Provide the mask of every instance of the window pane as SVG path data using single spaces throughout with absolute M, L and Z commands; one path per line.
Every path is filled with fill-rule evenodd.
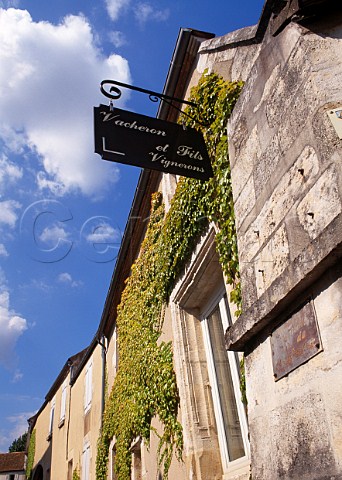
M 52 408 L 51 406 L 50 414 L 49 431 L 49 435 L 52 434 L 53 426 L 54 416 L 55 408 L 55 404 L 53 404 Z
M 208 327 L 216 376 L 217 385 L 219 393 L 225 433 L 230 462 L 245 455 L 236 401 L 229 363 L 224 341 L 224 335 L 219 307 L 218 306 L 208 318 Z
M 82 480 L 89 480 L 90 472 L 90 446 L 88 443 L 84 448 L 82 462 Z
M 86 372 L 85 373 L 85 388 L 84 405 L 85 411 L 89 410 L 91 405 L 92 397 L 92 363 L 90 363 L 87 368 Z

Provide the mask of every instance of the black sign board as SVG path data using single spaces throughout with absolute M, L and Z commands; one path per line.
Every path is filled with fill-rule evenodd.
M 111 110 L 109 106 L 101 105 L 94 108 L 95 150 L 104 159 L 112 161 L 160 171 L 204 180 L 208 180 L 213 174 L 205 143 L 202 134 L 194 129 L 158 119 L 115 108 Z

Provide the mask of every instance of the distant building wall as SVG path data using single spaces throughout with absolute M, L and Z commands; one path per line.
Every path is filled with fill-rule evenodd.
M 67 474 L 66 449 L 68 433 L 69 410 L 70 392 L 70 374 L 68 374 L 59 387 L 54 397 L 55 405 L 55 411 L 52 429 L 51 444 L 52 451 L 51 458 L 51 467 L 50 480 L 57 479 L 59 475 L 67 479 Z M 62 395 L 63 397 L 63 407 L 62 404 Z
M 97 440 L 99 435 L 101 423 L 102 387 L 102 360 L 101 347 L 99 344 L 94 350 L 92 354 L 87 360 L 71 389 L 71 404 L 69 434 L 69 440 L 67 448 L 68 462 L 72 462 L 73 468 L 79 471 L 81 480 L 83 478 L 82 469 L 87 469 L 90 476 L 85 478 L 95 478 L 95 467 L 97 447 Z
M 34 474 L 38 467 L 42 468 L 44 475 L 49 477 L 50 473 L 52 450 L 52 437 L 49 435 L 50 431 L 50 419 L 52 403 L 47 402 L 44 409 L 40 413 L 36 421 L 35 427 L 36 431 L 36 436 L 35 451 L 33 472 Z
M 71 480 L 74 470 L 78 471 L 81 479 L 95 478 L 95 464 L 97 448 L 97 441 L 101 427 L 103 366 L 102 355 L 102 347 L 96 344 L 94 349 L 87 354 L 81 351 L 80 357 L 84 359 L 84 363 L 79 366 L 80 360 L 79 356 L 74 367 L 79 369 L 75 378 L 70 376 L 73 366 L 66 364 L 49 393 L 47 398 L 34 421 L 33 427 L 36 432 L 35 454 L 33 469 L 33 480 L 42 468 L 43 480 L 58 480 L 62 479 Z M 85 475 L 86 470 L 90 476 Z

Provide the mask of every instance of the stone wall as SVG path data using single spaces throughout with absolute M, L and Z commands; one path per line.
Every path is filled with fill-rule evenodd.
M 342 368 L 339 331 L 342 332 L 342 270 L 341 266 L 330 269 L 311 289 L 312 300 L 319 327 L 322 351 L 276 383 L 272 366 L 271 336 L 264 335 L 259 338 L 258 344 L 246 358 L 247 391 L 252 461 L 252 480 L 313 480 L 342 479 L 342 426 L 341 422 Z
M 227 348 L 245 352 L 249 425 L 250 429 L 252 480 L 336 480 L 342 478 L 341 403 L 342 354 L 339 344 L 342 328 L 341 294 L 342 188 L 342 143 L 328 117 L 328 111 L 342 106 L 341 84 L 342 64 L 342 15 L 335 15 L 304 25 L 290 23 L 277 35 L 266 34 L 229 124 L 230 154 L 242 283 L 243 314 L 226 333 Z M 312 304 L 319 338 L 317 353 L 287 371 L 283 378 L 276 378 L 272 361 L 276 348 L 272 338 L 279 325 L 289 325 L 295 311 L 308 298 Z M 285 361 L 292 362 L 293 351 L 289 348 L 283 352 Z M 291 339 L 299 344 L 303 337 Z
M 340 164 L 342 155 L 341 142 L 328 118 L 327 112 L 342 105 L 340 82 L 342 72 L 341 55 L 341 41 L 342 29 L 332 28 L 332 34 L 320 33 L 291 23 L 279 36 L 266 38 L 234 111 L 229 127 L 230 155 L 243 291 L 243 304 L 244 314 L 234 332 L 230 333 L 230 346 L 238 349 L 279 312 L 282 307 L 300 293 L 307 285 L 304 278 L 319 276 L 323 264 L 336 260 L 334 255 L 342 239 L 341 197 L 342 185 Z

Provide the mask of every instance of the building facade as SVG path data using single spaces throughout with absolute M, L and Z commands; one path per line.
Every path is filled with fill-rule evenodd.
M 28 455 L 29 459 L 31 449 L 32 463 L 28 472 L 33 480 L 58 479 L 64 478 L 70 480 L 77 478 L 84 480 L 95 477 L 95 469 L 96 447 L 102 417 L 103 377 L 102 346 L 93 341 L 89 348 L 69 358 L 47 395 L 44 403 L 37 414 L 29 420 L 29 428 L 31 439 Z
M 25 452 L 15 452 L 9 453 L 0 454 L 0 480 L 24 480 L 26 477 L 25 473 L 26 463 L 26 456 Z
M 244 81 L 244 86 L 228 123 L 229 151 L 242 291 L 242 315 L 236 316 L 236 304 L 231 301 L 232 286 L 222 268 L 216 245 L 218 223 L 211 218 L 192 244 L 186 262 L 176 276 L 163 309 L 157 346 L 172 342 L 173 362 L 178 394 L 178 419 L 183 429 L 182 463 L 173 456 L 168 478 L 228 480 L 342 480 L 341 415 L 341 351 L 338 340 L 342 325 L 341 302 L 341 210 L 342 102 L 340 85 L 342 22 L 341 8 L 333 1 L 274 1 L 266 0 L 258 25 L 218 37 L 186 28 L 180 31 L 164 90 L 165 95 L 186 99 L 202 77 L 215 72 L 229 82 Z M 125 293 L 125 288 L 145 250 L 151 216 L 151 196 L 158 191 L 167 215 L 172 211 L 180 178 L 169 174 L 145 169 L 141 174 L 100 323 L 91 346 L 78 356 L 71 372 L 68 362 L 50 391 L 42 408 L 31 423 L 31 432 L 36 429 L 36 444 L 32 479 L 71 479 L 75 472 L 84 480 L 96 479 L 123 480 L 116 468 L 119 446 L 115 432 L 104 441 L 107 458 L 104 475 L 99 473 L 98 440 L 111 421 L 109 405 L 110 393 L 117 382 L 123 357 L 120 353 L 120 311 L 131 301 Z M 149 440 L 137 429 L 128 446 L 131 479 L 163 479 L 163 468 L 158 465 L 158 438 L 165 428 L 153 409 Z M 179 113 L 162 100 L 157 118 L 177 122 Z M 245 358 L 247 405 L 243 403 L 240 388 L 242 383 L 241 364 Z

